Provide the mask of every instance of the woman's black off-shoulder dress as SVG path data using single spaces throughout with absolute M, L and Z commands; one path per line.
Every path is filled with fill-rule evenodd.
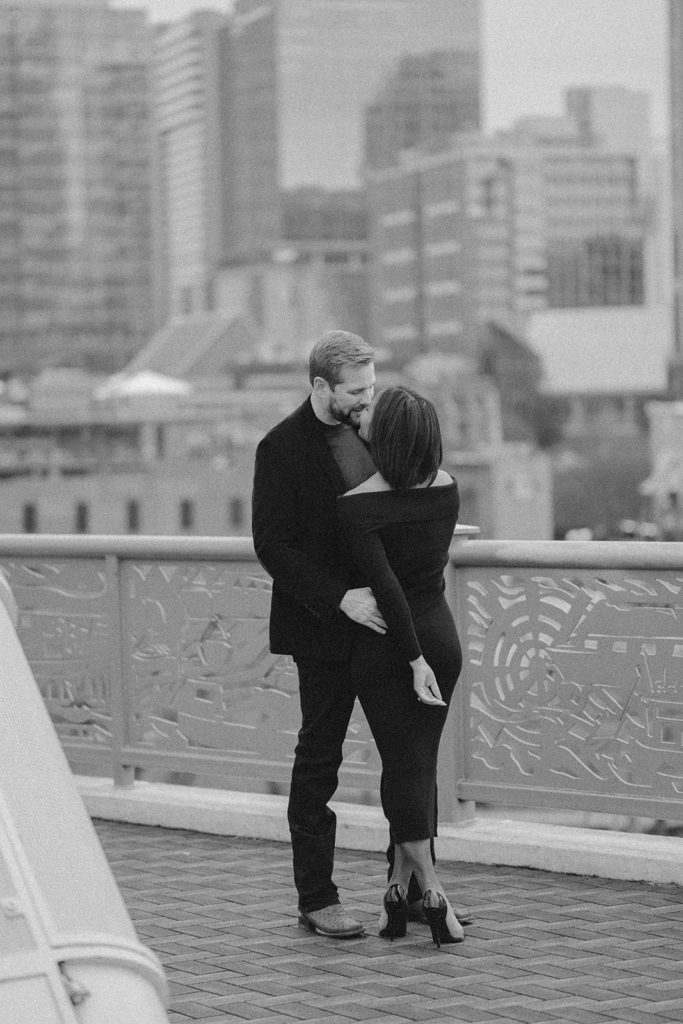
M 370 586 L 389 629 L 384 636 L 362 626 L 356 627 L 352 667 L 357 692 L 382 760 L 381 800 L 395 843 L 432 838 L 436 833 L 436 776 L 439 741 L 445 722 L 449 703 L 461 669 L 462 655 L 456 627 L 445 597 L 444 571 L 459 509 L 459 496 L 456 483 L 399 491 L 368 491 L 339 497 L 338 508 L 359 573 L 359 585 Z M 409 662 L 422 654 L 433 669 L 446 707 L 425 705 L 417 700 L 412 684 L 413 677 Z

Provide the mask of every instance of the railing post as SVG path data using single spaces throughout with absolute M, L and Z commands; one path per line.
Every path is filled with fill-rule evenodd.
M 128 726 L 129 702 L 125 684 L 126 679 L 123 658 L 122 604 L 120 562 L 116 555 L 106 554 L 105 559 L 110 627 L 109 665 L 111 694 L 112 750 L 112 775 L 115 786 L 132 786 L 134 782 L 134 767 L 123 763 L 123 748 L 128 739 Z

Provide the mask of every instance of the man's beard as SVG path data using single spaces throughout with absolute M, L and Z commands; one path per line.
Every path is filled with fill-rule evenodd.
M 360 415 L 363 409 L 353 409 L 347 412 L 342 411 L 338 406 L 330 406 L 329 409 L 330 414 L 341 424 L 348 425 L 358 429 L 360 420 Z

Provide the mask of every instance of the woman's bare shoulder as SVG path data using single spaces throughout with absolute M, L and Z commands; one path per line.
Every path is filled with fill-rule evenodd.
M 442 469 L 439 469 L 436 477 L 431 486 L 444 486 L 453 484 L 454 480 L 450 473 Z
M 344 496 L 351 496 L 359 494 L 376 492 L 390 490 L 389 485 L 379 473 L 375 473 L 356 487 L 344 493 Z

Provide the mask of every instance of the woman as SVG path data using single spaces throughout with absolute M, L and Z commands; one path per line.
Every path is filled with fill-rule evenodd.
M 353 672 L 358 694 L 382 760 L 381 800 L 395 846 L 395 857 L 380 923 L 380 934 L 389 938 L 405 936 L 408 907 L 406 895 L 412 872 L 424 894 L 422 906 L 436 944 L 462 941 L 464 932 L 439 882 L 431 856 L 431 842 L 436 832 L 436 774 L 439 741 L 462 662 L 460 642 L 444 593 L 444 572 L 459 508 L 458 488 L 452 477 L 440 468 L 442 447 L 438 418 L 431 402 L 405 386 L 383 390 L 361 416 L 360 435 L 368 442 L 377 473 L 339 498 L 338 505 L 356 563 L 372 590 L 388 628 L 385 636 L 358 627 L 353 660 Z

